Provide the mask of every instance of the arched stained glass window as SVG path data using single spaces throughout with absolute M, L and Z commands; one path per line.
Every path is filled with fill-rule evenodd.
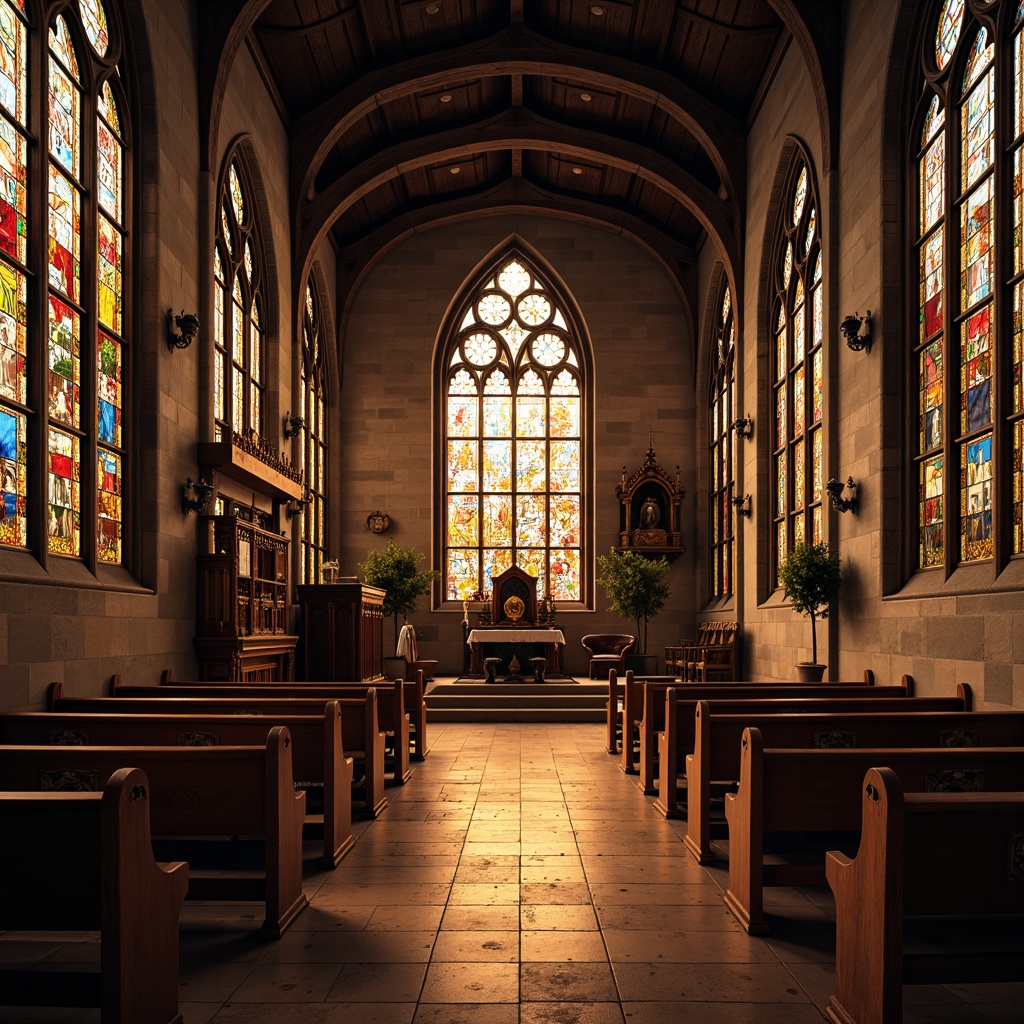
M 726 282 L 717 306 L 714 347 L 709 385 L 709 513 L 710 563 L 709 596 L 713 600 L 729 596 L 733 591 L 733 538 L 734 444 L 732 426 L 734 418 L 735 386 L 735 354 L 736 328 L 730 288 Z
M 219 228 L 214 257 L 215 353 L 214 395 L 215 440 L 225 440 L 254 431 L 263 436 L 263 399 L 265 384 L 265 342 L 261 313 L 264 262 L 251 185 L 241 155 L 236 152 L 228 161 L 221 189 Z
M 327 555 L 326 518 L 327 428 L 326 411 L 327 385 L 322 306 L 312 278 L 307 282 L 303 315 L 301 374 L 302 415 L 304 423 L 301 441 L 300 467 L 303 471 L 307 488 L 308 502 L 302 514 L 301 532 L 300 583 L 316 583 L 320 581 L 320 569 Z
M 117 63 L 120 47 L 106 6 L 99 0 L 83 0 L 79 5 L 42 4 L 59 12 L 39 26 L 29 23 L 25 0 L 0 0 L 0 309 L 0 546 L 82 558 L 89 565 L 122 562 L 124 469 L 128 444 L 122 388 L 130 358 L 123 267 L 130 244 L 130 215 L 125 198 L 130 153 L 127 109 Z M 29 104 L 27 70 L 32 63 L 45 68 L 46 103 Z M 30 175 L 27 139 L 46 139 L 46 157 Z M 27 289 L 30 277 L 46 282 L 42 291 Z M 31 224 L 45 223 L 44 236 L 32 236 Z M 41 208 L 46 218 L 36 222 L 32 212 Z
M 562 602 L 583 600 L 584 368 L 577 333 L 559 296 L 525 257 L 514 251 L 502 259 L 461 305 L 457 326 L 446 348 L 443 364 L 445 401 L 443 422 L 445 490 L 444 555 L 445 598 L 458 601 L 491 590 L 491 580 L 514 563 L 538 578 L 538 593 Z
M 1024 54 L 1021 35 L 1024 6 L 1019 2 L 980 6 L 971 0 L 947 0 L 932 7 L 922 43 L 926 68 L 934 53 L 934 70 L 923 83 L 911 136 L 917 198 L 911 209 L 909 228 L 917 270 L 910 393 L 915 396 L 917 429 L 914 441 L 918 568 L 943 567 L 948 574 L 959 564 L 1024 553 L 1024 526 L 1022 522 L 1024 427 L 1024 205 L 1020 183 L 1024 177 Z M 989 28 L 993 15 L 1006 43 L 998 47 Z M 1010 467 L 1012 478 L 999 483 L 999 465 Z M 999 383 L 1000 369 L 1011 369 L 1005 381 Z
M 777 586 L 779 565 L 793 545 L 800 542 L 815 543 L 823 538 L 822 506 L 824 447 L 822 424 L 824 394 L 822 345 L 824 333 L 821 248 L 819 238 L 818 200 L 810 166 L 802 153 L 795 160 L 788 176 L 776 234 L 775 291 L 771 312 L 773 422 L 772 426 L 773 578 Z

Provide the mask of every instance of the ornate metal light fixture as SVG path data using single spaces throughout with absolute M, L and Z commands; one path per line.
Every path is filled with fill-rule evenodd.
M 213 495 L 213 486 L 201 478 L 196 484 L 188 477 L 182 489 L 182 511 L 186 517 L 191 513 L 204 514 Z M 190 491 L 194 494 L 194 498 L 188 497 Z
M 299 435 L 304 425 L 304 418 L 300 416 L 292 416 L 289 411 L 285 413 L 284 421 L 283 435 L 285 439 L 290 439 Z
M 749 439 L 752 437 L 754 426 L 754 420 L 748 415 L 744 417 L 735 419 L 732 423 L 732 428 L 740 438 Z
M 870 308 L 862 319 L 857 312 L 847 317 L 840 323 L 840 329 L 846 340 L 848 347 L 854 351 L 860 351 L 866 348 L 870 351 L 871 337 L 871 313 Z
M 731 499 L 732 503 L 736 508 L 738 515 L 749 518 L 752 514 L 751 505 L 751 497 L 749 493 L 744 496 L 736 496 Z
M 173 314 L 173 310 L 168 308 L 168 344 L 169 350 L 187 348 L 196 337 L 201 323 L 195 313 L 186 314 L 183 309 L 180 315 Z
M 825 485 L 825 490 L 834 508 L 841 513 L 851 512 L 857 514 L 858 501 L 856 485 L 850 476 L 845 486 L 835 478 L 830 479 Z M 847 498 L 841 496 L 845 488 L 851 492 L 851 497 Z

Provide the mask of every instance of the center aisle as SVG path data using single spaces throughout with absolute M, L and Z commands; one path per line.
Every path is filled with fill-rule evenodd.
M 443 724 L 431 725 L 429 754 L 406 786 L 387 789 L 390 805 L 377 821 L 361 824 L 355 848 L 336 870 L 306 877 L 310 905 L 281 940 L 236 953 L 234 961 L 210 966 L 217 953 L 206 943 L 181 949 L 184 1022 L 334 1022 L 348 1024 L 536 1024 L 540 1022 L 758 1024 L 819 1022 L 832 986 L 832 950 L 807 948 L 807 943 L 747 937 L 721 902 L 724 871 L 702 869 L 683 850 L 680 823 L 667 823 L 603 748 L 603 729 L 593 724 Z M 802 894 L 793 892 L 796 915 L 813 931 L 829 933 L 826 915 Z

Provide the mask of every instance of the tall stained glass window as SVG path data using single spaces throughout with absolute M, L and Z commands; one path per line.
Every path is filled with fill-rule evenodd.
M 823 538 L 822 497 L 824 482 L 824 444 L 822 426 L 824 395 L 822 342 L 824 333 L 821 248 L 819 239 L 818 200 L 809 162 L 802 153 L 795 160 L 788 176 L 776 237 L 773 302 L 771 307 L 772 453 L 773 574 L 777 585 L 777 568 L 791 547 L 798 542 L 816 543 Z
M 944 0 L 930 8 L 923 44 L 924 67 L 928 68 L 911 131 L 916 198 L 909 211 L 909 228 L 917 270 L 910 390 L 916 409 L 913 447 L 918 568 L 943 567 L 948 573 L 959 564 L 994 558 L 998 547 L 1008 555 L 1024 553 L 1022 452 L 1024 448 L 1024 207 L 1022 173 L 1024 142 L 1024 51 L 1021 44 L 1024 7 L 1020 2 L 981 5 L 969 0 Z M 1000 465 L 1009 467 L 1012 479 L 999 480 Z M 993 15 L 999 42 L 992 36 Z M 984 7 L 985 24 L 976 18 Z
M 499 262 L 462 305 L 457 328 L 447 347 L 443 365 L 445 402 L 443 430 L 445 482 L 444 571 L 446 599 L 458 601 L 491 589 L 491 580 L 514 563 L 538 578 L 538 593 L 562 602 L 583 600 L 584 371 L 577 335 L 556 293 L 522 255 L 513 252 Z
M 326 362 L 324 349 L 322 308 L 312 277 L 307 283 L 303 315 L 301 366 L 301 384 L 303 428 L 301 438 L 300 466 L 306 482 L 308 501 L 302 514 L 299 583 L 319 583 L 320 569 L 326 557 L 326 468 L 327 446 L 326 397 Z
M 253 431 L 263 436 L 263 410 L 265 353 L 264 322 L 261 310 L 263 299 L 263 251 L 253 199 L 253 190 L 240 154 L 236 153 L 228 160 L 221 188 L 219 226 L 214 259 L 215 351 L 214 396 L 215 439 L 224 440 Z
M 712 600 L 730 596 L 733 591 L 733 540 L 734 440 L 733 430 L 735 387 L 734 366 L 736 331 L 730 288 L 726 283 L 717 307 L 714 348 L 709 386 L 709 513 L 710 563 L 709 594 Z
M 128 442 L 122 387 L 130 361 L 123 268 L 130 245 L 130 212 L 125 198 L 130 155 L 127 106 L 119 70 L 120 37 L 102 0 L 32 5 L 46 20 L 33 24 L 26 0 L 0 0 L 0 341 L 0 548 L 34 548 L 39 552 L 81 558 L 88 565 L 123 562 L 124 518 L 122 496 Z M 29 68 L 45 69 L 45 102 L 29 103 Z M 29 165 L 29 138 L 45 140 L 45 160 Z M 33 236 L 31 225 L 41 223 L 43 234 Z M 29 289 L 29 280 L 39 280 L 42 287 Z

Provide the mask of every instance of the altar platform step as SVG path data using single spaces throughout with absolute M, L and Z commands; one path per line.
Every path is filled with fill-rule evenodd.
M 529 682 L 488 684 L 484 683 L 438 682 L 425 694 L 428 722 L 605 722 L 608 683 L 591 682 L 571 683 L 547 682 L 539 685 Z

